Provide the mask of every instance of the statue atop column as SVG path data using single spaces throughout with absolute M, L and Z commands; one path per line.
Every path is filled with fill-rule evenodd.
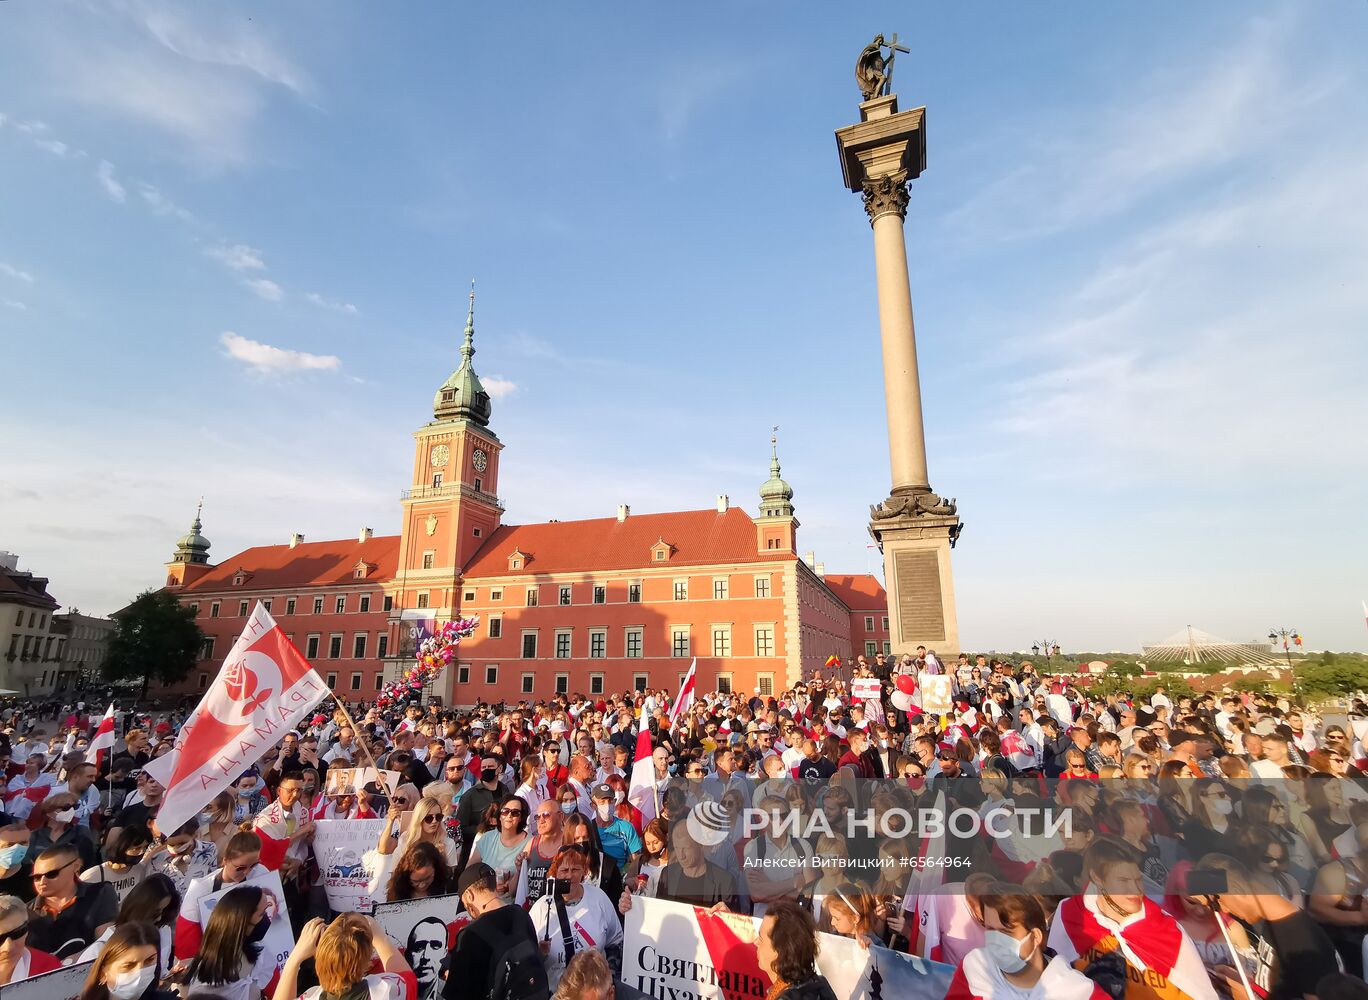
M 857 60 L 855 74 L 864 102 L 891 94 L 893 64 L 897 52 L 909 53 L 909 48 L 899 45 L 896 32 L 888 42 L 880 32 L 864 49 Z

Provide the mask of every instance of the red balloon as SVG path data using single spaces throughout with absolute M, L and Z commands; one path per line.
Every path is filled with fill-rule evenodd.
M 909 674 L 901 674 L 896 676 L 896 686 L 899 691 L 908 694 L 912 694 L 916 688 L 915 679 Z

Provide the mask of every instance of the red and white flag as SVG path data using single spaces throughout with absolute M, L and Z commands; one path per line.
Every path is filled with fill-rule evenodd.
M 643 723 L 638 734 L 636 747 L 635 760 L 631 771 L 627 800 L 641 812 L 643 824 L 648 823 L 657 816 L 657 793 L 652 741 L 649 728 Z
M 1063 959 L 1080 970 L 1101 954 L 1120 949 L 1133 977 L 1137 975 L 1160 997 L 1178 991 L 1194 1000 L 1217 1000 L 1217 995 L 1206 972 L 1201 956 L 1181 925 L 1147 897 L 1141 911 L 1120 925 L 1102 919 L 1095 908 L 1095 896 L 1081 895 L 1067 898 L 1059 904 L 1051 925 L 1047 945 Z
M 949 821 L 944 791 L 937 793 L 932 811 L 940 817 L 941 826 L 938 834 L 925 836 L 921 840 L 918 853 L 918 865 L 912 870 L 902 909 L 913 914 L 913 920 L 908 929 L 909 953 L 934 961 L 942 961 L 941 930 L 939 924 L 939 891 L 943 885 L 945 868 L 935 860 L 946 856 L 945 824 Z
M 101 720 L 89 745 L 86 758 L 88 763 L 99 764 L 103 752 L 112 749 L 115 741 L 114 734 L 114 706 L 112 702 Z
M 684 679 L 678 696 L 671 708 L 669 720 L 672 729 L 680 717 L 692 707 L 695 699 L 696 662 L 696 656 L 692 661 L 688 672 Z
M 230 651 L 216 680 L 180 729 L 173 751 L 149 763 L 144 770 L 166 788 L 158 816 L 158 827 L 165 832 L 173 831 L 194 815 L 252 766 L 316 705 L 330 694 L 327 685 L 288 639 L 259 601 L 240 637 Z

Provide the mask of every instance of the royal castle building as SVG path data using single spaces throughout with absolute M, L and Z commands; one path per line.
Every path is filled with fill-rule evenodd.
M 341 698 L 367 700 L 410 665 L 413 645 L 423 626 L 461 616 L 478 616 L 481 626 L 431 693 L 448 704 L 545 699 L 556 693 L 596 695 L 636 688 L 676 688 L 696 656 L 700 690 L 776 693 L 820 669 L 833 652 L 848 664 L 853 654 L 888 649 L 886 594 L 876 578 L 866 575 L 825 576 L 822 566 L 799 556 L 793 495 L 774 449 L 754 517 L 721 496 L 707 509 L 636 515 L 622 505 L 612 517 L 518 525 L 504 524 L 498 481 L 505 446 L 491 425 L 491 401 L 474 370 L 473 293 L 458 367 L 435 393 L 432 419 L 414 431 L 412 480 L 402 495 L 399 535 L 376 535 L 367 527 L 352 538 L 317 543 L 296 535 L 287 544 L 256 546 L 211 565 L 199 513 L 168 564 L 164 585 L 192 608 L 207 639 L 183 692 L 202 691 L 216 674 L 258 599 Z

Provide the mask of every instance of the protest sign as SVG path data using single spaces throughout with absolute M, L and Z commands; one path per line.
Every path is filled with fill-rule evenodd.
M 918 684 L 921 694 L 923 712 L 935 714 L 947 714 L 952 710 L 953 704 L 952 679 L 948 674 L 931 674 L 923 672 L 919 675 Z
M 64 967 L 26 979 L 0 986 L 0 1000 L 72 1000 L 81 993 L 86 977 L 95 963 L 91 961 Z
M 423 1000 L 442 988 L 439 974 L 456 934 L 469 920 L 463 911 L 458 918 L 456 913 L 460 905 L 457 894 L 409 900 L 374 904 L 374 918 L 389 937 L 402 951 L 414 973 L 418 986 L 417 997 Z
M 878 678 L 854 678 L 851 682 L 850 690 L 852 698 L 857 700 L 878 699 L 881 695 L 881 685 Z
M 386 821 L 382 819 L 364 820 L 318 820 L 312 845 L 330 907 L 335 912 L 371 912 L 373 900 L 368 890 L 371 874 L 361 865 L 364 854 L 375 847 Z
M 261 943 L 262 951 L 252 972 L 251 979 L 264 990 L 295 946 L 295 940 L 285 905 L 283 889 L 278 871 L 269 871 L 248 878 L 236 885 L 231 885 L 200 898 L 200 926 L 207 929 L 213 909 L 228 893 L 245 886 L 252 886 L 264 890 L 270 898 L 266 917 L 270 925 Z
M 763 999 L 773 983 L 759 967 L 756 946 L 762 921 L 758 918 L 728 913 L 711 914 L 703 908 L 636 895 L 625 920 L 622 981 L 652 997 L 689 996 L 725 996 L 728 1000 Z M 820 932 L 817 971 L 826 977 L 837 997 L 866 1000 L 896 997 L 900 1000 L 943 1000 L 954 972 L 954 966 L 931 962 L 876 946 L 866 949 L 854 940 Z
M 368 783 L 376 782 L 378 788 L 381 777 L 392 795 L 397 789 L 402 776 L 397 771 L 385 770 L 378 771 L 372 767 L 355 767 L 353 768 L 332 768 L 327 771 L 327 781 L 324 792 L 329 796 L 352 795 L 360 793 Z

